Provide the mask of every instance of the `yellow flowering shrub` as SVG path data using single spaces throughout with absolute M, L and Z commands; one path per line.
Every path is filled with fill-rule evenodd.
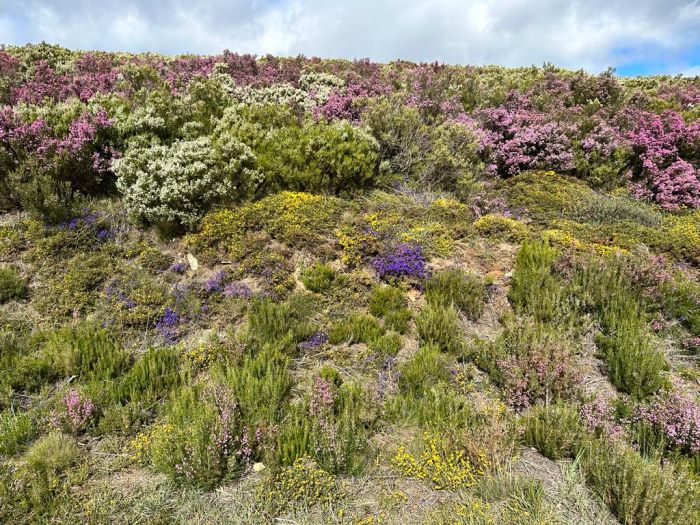
M 484 467 L 487 459 L 481 454 L 475 463 L 471 462 L 463 450 L 454 450 L 446 441 L 433 436 L 425 435 L 421 450 L 418 454 L 414 454 L 403 446 L 399 447 L 391 459 L 392 466 L 399 472 L 406 476 L 427 481 L 437 490 L 448 490 L 469 487 L 473 485 L 477 477 L 482 476 L 485 472 Z

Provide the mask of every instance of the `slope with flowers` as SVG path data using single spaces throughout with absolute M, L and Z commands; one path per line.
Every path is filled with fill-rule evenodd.
M 611 70 L 596 76 L 549 67 L 522 69 L 247 56 L 229 52 L 209 57 L 85 53 L 43 44 L 0 50 L 0 521 L 11 523 L 275 523 L 427 523 L 504 524 L 566 523 L 685 524 L 700 520 L 700 379 L 698 356 L 700 349 L 700 81 L 679 77 L 618 78 Z

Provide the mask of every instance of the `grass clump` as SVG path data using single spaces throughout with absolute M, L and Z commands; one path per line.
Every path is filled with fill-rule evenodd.
M 436 344 L 442 351 L 450 353 L 458 353 L 462 350 L 464 343 L 459 324 L 459 318 L 457 310 L 452 306 L 445 307 L 439 306 L 434 306 L 429 304 L 422 310 L 416 318 L 416 325 L 418 333 L 423 344 Z
M 408 328 L 408 324 L 411 319 L 411 314 L 407 307 L 405 295 L 401 289 L 394 286 L 384 285 L 373 289 L 372 293 L 369 299 L 369 311 L 375 316 L 383 319 L 385 326 L 401 334 L 405 333 Z
M 10 409 L 0 413 L 0 456 L 12 456 L 23 449 L 26 444 L 33 438 L 37 431 L 36 425 L 30 414 L 26 412 L 19 412 L 13 409 Z
M 338 277 L 334 269 L 330 266 L 326 264 L 321 264 L 319 263 L 304 269 L 301 273 L 300 279 L 304 285 L 309 291 L 317 293 L 323 293 L 328 291 L 334 283 Z
M 252 303 L 248 318 L 248 337 L 250 341 L 259 346 L 269 343 L 274 343 L 281 349 L 288 351 L 293 351 L 298 343 L 311 335 L 314 331 L 313 327 L 308 320 L 311 310 L 311 306 L 308 297 L 301 295 L 293 295 L 286 301 L 282 303 L 276 303 L 268 299 L 257 300 Z
M 365 314 L 357 313 L 351 315 L 335 324 L 329 334 L 329 339 L 331 344 L 338 344 L 345 343 L 349 344 L 364 343 L 370 343 L 380 337 L 384 332 L 383 328 L 375 317 Z
M 485 283 L 479 278 L 465 272 L 460 268 L 451 268 L 435 272 L 425 283 L 425 292 L 428 303 L 434 306 L 446 307 L 453 306 L 469 318 L 475 320 L 479 318 L 483 312 L 486 295 Z
M 18 270 L 12 266 L 0 267 L 0 304 L 7 302 L 14 299 L 22 299 L 26 297 L 27 293 L 27 283 L 21 276 Z

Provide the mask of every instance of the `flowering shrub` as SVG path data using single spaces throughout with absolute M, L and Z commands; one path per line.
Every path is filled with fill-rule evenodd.
M 677 392 L 673 392 L 655 398 L 650 403 L 639 406 L 633 416 L 633 421 L 649 425 L 662 436 L 668 448 L 675 449 L 690 454 L 697 454 L 700 450 L 700 405 L 690 397 Z
M 123 193 L 126 207 L 132 213 L 151 223 L 165 227 L 179 226 L 192 227 L 215 203 L 234 200 L 244 194 L 244 188 L 256 179 L 254 167 L 255 157 L 248 147 L 234 139 L 223 142 L 214 142 L 205 137 L 189 141 L 180 141 L 168 146 L 128 149 L 124 156 L 114 162 L 113 168 L 117 176 L 117 187 Z
M 63 407 L 62 413 L 58 416 L 55 422 L 59 425 L 65 427 L 70 432 L 75 434 L 84 430 L 93 414 L 95 408 L 93 402 L 88 398 L 82 398 L 76 389 L 70 389 L 62 398 Z
M 408 244 L 400 244 L 390 251 L 382 255 L 378 255 L 372 262 L 373 265 L 380 279 L 389 279 L 403 277 L 403 276 L 421 279 L 425 276 L 425 262 L 422 252 L 422 247 Z

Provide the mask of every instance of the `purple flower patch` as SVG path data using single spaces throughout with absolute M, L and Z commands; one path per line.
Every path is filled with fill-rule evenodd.
M 247 299 L 252 296 L 252 291 L 249 286 L 242 282 L 238 281 L 233 281 L 226 286 L 223 293 L 227 297 L 240 298 Z
M 304 341 L 299 344 L 299 349 L 305 351 L 310 350 L 314 350 L 329 342 L 329 337 L 326 333 L 322 332 L 317 332 L 308 339 Z
M 379 278 L 383 279 L 392 277 L 397 278 L 403 276 L 421 278 L 425 278 L 425 261 L 422 253 L 422 249 L 419 245 L 401 244 L 394 248 L 391 252 L 375 257 L 373 261 L 373 265 L 378 274 Z

